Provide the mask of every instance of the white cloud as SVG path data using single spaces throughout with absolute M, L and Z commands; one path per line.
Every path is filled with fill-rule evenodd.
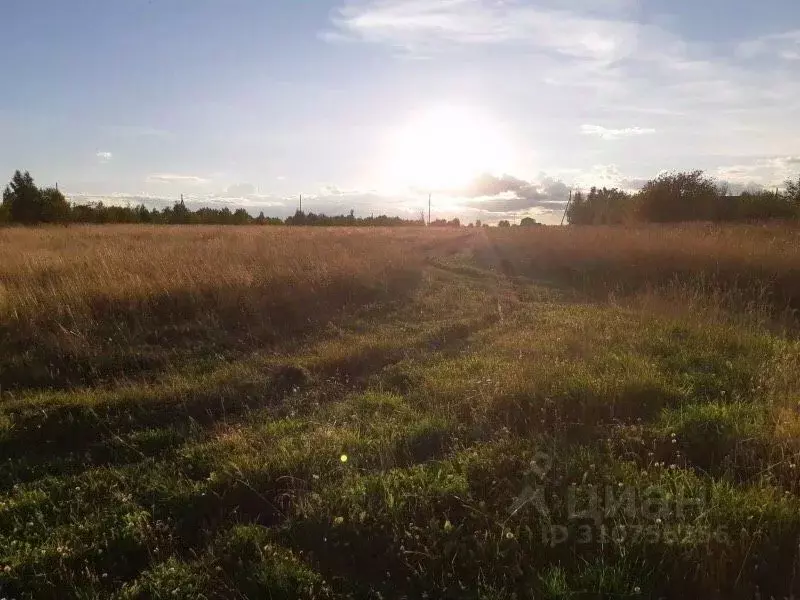
M 113 153 L 106 151 L 97 151 L 96 156 L 101 163 L 107 163 L 111 161 L 113 157 Z
M 540 7 L 507 1 L 471 0 L 372 0 L 358 2 L 352 1 L 337 10 L 333 19 L 335 29 L 325 37 L 332 40 L 351 39 L 388 45 L 407 52 L 424 54 L 455 45 L 468 46 L 503 44 L 543 48 L 565 56 L 608 63 L 630 55 L 637 46 L 638 26 L 628 21 L 586 16 L 570 10 Z M 595 2 L 594 5 L 620 7 L 618 2 Z
M 764 56 L 771 58 L 778 58 L 789 61 L 800 61 L 800 29 L 791 31 L 764 36 L 741 43 L 738 48 L 739 56 L 746 58 L 752 58 Z
M 740 187 L 742 186 L 781 187 L 786 180 L 796 178 L 800 172 L 800 156 L 774 156 L 757 158 L 746 162 L 724 165 L 717 168 L 714 174 L 720 179 Z
M 170 173 L 159 173 L 157 174 L 152 174 L 147 177 L 147 183 L 169 184 L 182 183 L 192 185 L 208 183 L 208 179 L 196 176 Z
M 585 135 L 591 135 L 600 137 L 607 140 L 613 140 L 621 138 L 645 135 L 649 134 L 653 134 L 657 131 L 652 128 L 631 127 L 616 129 L 612 129 L 601 126 L 585 124 L 581 126 L 581 133 Z
M 240 183 L 228 186 L 223 195 L 227 197 L 245 197 L 257 194 L 256 188 L 253 184 L 247 183 Z
M 638 177 L 624 174 L 618 165 L 614 164 L 599 164 L 593 166 L 589 169 L 576 173 L 573 180 L 577 188 L 583 190 L 587 190 L 593 187 L 599 187 L 618 188 L 630 192 L 638 191 L 647 182 L 649 178 Z M 652 173 L 651 176 L 655 177 L 657 173 Z

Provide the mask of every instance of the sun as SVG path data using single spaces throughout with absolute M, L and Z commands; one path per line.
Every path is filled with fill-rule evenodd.
M 487 114 L 473 108 L 454 105 L 442 105 L 417 112 L 393 131 L 389 137 L 387 155 L 384 161 L 385 179 L 393 186 L 405 186 L 423 189 L 452 189 L 465 186 L 480 174 L 500 172 L 508 169 L 513 158 L 512 146 L 501 126 Z

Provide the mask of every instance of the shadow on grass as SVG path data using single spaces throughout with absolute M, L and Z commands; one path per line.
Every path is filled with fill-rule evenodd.
M 492 238 L 475 253 L 477 263 L 513 279 L 532 282 L 559 290 L 576 299 L 604 301 L 611 295 L 625 297 L 644 292 L 666 292 L 685 297 L 713 298 L 727 309 L 748 312 L 755 310 L 770 315 L 774 320 L 797 326 L 800 313 L 800 287 L 795 269 L 778 250 L 768 263 L 750 260 L 748 255 L 733 251 L 728 255 L 717 247 L 713 252 L 686 253 L 685 248 L 660 245 L 656 242 L 650 247 L 619 248 L 626 235 L 621 228 L 617 238 L 598 239 L 595 243 L 608 242 L 609 248 L 587 245 L 576 247 L 576 240 L 568 247 L 531 245 L 527 247 L 522 238 Z M 583 231 L 591 233 L 591 227 Z
M 646 383 L 627 383 L 613 400 L 606 395 L 588 390 L 577 390 L 554 396 L 511 395 L 499 398 L 492 404 L 487 420 L 521 436 L 545 432 L 569 433 L 569 437 L 596 436 L 598 431 L 605 431 L 605 426 L 618 423 L 635 422 L 652 419 L 665 408 L 677 406 L 686 400 L 682 395 L 653 384 Z
M 227 287 L 165 293 L 155 297 L 128 299 L 98 298 L 92 300 L 88 309 L 89 316 L 76 323 L 63 323 L 67 318 L 40 314 L 36 321 L 23 324 L 8 322 L 0 325 L 0 390 L 9 391 L 32 389 L 63 389 L 101 385 L 119 379 L 138 379 L 155 376 L 169 365 L 224 353 L 290 346 L 300 338 L 318 333 L 325 324 L 356 308 L 380 301 L 393 300 L 410 295 L 421 280 L 421 271 L 396 270 L 380 282 L 338 281 L 319 289 L 297 289 L 289 283 L 277 289 L 254 286 Z

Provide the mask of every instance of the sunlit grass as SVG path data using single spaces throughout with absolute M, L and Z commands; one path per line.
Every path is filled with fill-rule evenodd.
M 791 307 L 797 298 L 792 275 L 800 266 L 794 230 L 783 228 L 684 228 L 431 231 L 92 227 L 0 231 L 2 307 L 0 433 L 0 598 L 533 598 L 790 597 L 798 592 L 800 354 Z

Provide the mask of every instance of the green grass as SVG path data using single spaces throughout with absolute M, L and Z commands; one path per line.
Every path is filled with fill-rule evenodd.
M 793 332 L 757 314 L 697 299 L 689 310 L 672 296 L 604 296 L 533 270 L 519 276 L 494 267 L 487 254 L 520 252 L 500 234 L 478 232 L 467 237 L 430 242 L 399 297 L 387 291 L 350 299 L 343 310 L 326 310 L 324 321 L 279 336 L 259 335 L 169 354 L 172 339 L 151 346 L 159 364 L 139 362 L 140 343 L 116 349 L 129 366 L 111 377 L 24 378 L 0 399 L 0 598 L 555 598 L 780 598 L 800 594 L 800 441 L 799 345 Z M 25 359 L 13 354 L 3 359 L 3 368 L 20 369 Z

